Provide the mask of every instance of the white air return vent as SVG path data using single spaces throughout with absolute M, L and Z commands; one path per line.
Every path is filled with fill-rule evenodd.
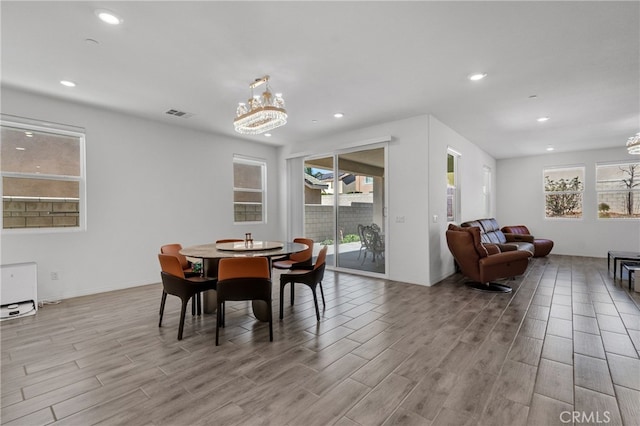
M 188 118 L 194 115 L 193 113 L 190 113 L 174 109 L 169 109 L 171 110 L 166 111 L 166 114 L 171 115 L 178 117 L 184 118 Z

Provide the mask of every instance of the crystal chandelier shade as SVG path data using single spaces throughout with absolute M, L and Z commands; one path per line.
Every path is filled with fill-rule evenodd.
M 631 154 L 640 155 L 640 132 L 635 135 L 627 140 L 626 147 L 627 145 L 628 153 Z
M 235 131 L 242 134 L 254 135 L 263 133 L 286 124 L 287 120 L 287 113 L 284 107 L 284 100 L 281 94 L 277 93 L 274 96 L 271 92 L 269 86 L 269 76 L 265 76 L 257 79 L 250 85 L 252 97 L 246 103 L 240 102 L 237 108 L 234 123 Z M 265 91 L 260 95 L 253 95 L 253 89 L 263 84 L 266 86 Z

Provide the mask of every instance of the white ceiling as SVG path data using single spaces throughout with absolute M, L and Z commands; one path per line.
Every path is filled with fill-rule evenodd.
M 626 139 L 640 130 L 640 2 L 488 2 L 478 1 L 466 2 L 320 2 L 110 1 L 31 2 L 1 1 L 1 76 L 3 85 L 123 111 L 130 114 L 221 134 L 235 135 L 232 124 L 237 103 L 250 97 L 249 82 L 269 73 L 273 91 L 284 93 L 290 123 L 272 132 L 274 137 L 252 136 L 247 139 L 281 145 L 429 112 L 497 158 L 542 154 L 549 145 L 558 152 L 619 146 L 623 154 Z M 98 20 L 94 11 L 100 7 L 118 13 L 125 21 L 119 26 L 110 26 Z M 189 118 L 178 118 L 164 113 L 171 108 L 195 114 Z M 486 80 L 471 83 L 466 77 L 472 72 L 487 72 Z M 77 87 L 69 89 L 58 84 L 61 79 L 75 80 Z M 540 115 L 552 118 L 546 124 L 535 121 Z M 338 110 L 346 115 L 340 121 L 331 115 Z

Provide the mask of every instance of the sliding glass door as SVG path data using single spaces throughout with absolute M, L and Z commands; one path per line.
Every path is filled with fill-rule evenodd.
M 317 158 L 305 159 L 304 170 L 305 200 L 305 235 L 316 242 L 316 253 L 321 245 L 329 245 L 327 265 L 339 269 L 355 270 L 375 274 L 386 274 L 386 257 L 385 231 L 387 226 L 385 215 L 385 147 L 371 149 L 348 152 Z

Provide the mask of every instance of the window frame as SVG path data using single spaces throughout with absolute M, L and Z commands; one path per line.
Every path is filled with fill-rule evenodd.
M 233 183 L 232 199 L 233 213 L 233 221 L 234 225 L 261 224 L 267 224 L 267 162 L 265 159 L 249 157 L 236 154 L 234 154 L 233 157 L 232 167 L 233 175 L 232 179 Z M 239 204 L 255 204 L 257 203 L 237 202 L 235 200 L 235 196 L 237 192 L 246 193 L 260 193 L 262 200 L 260 204 L 262 209 L 261 220 L 259 221 L 240 221 L 236 220 L 236 214 L 235 207 Z M 241 188 L 236 186 L 235 177 L 235 164 L 241 164 L 255 166 L 259 166 L 261 171 L 261 189 L 247 188 Z
M 0 169 L 0 191 L 4 203 L 5 199 L 3 183 L 5 177 L 74 182 L 78 182 L 78 226 L 29 227 L 13 228 L 4 228 L 4 214 L 2 220 L 1 235 L 83 232 L 87 230 L 87 208 L 86 179 L 86 133 L 84 128 L 68 125 L 1 114 L 0 119 L 0 127 L 6 127 L 23 131 L 29 131 L 52 134 L 76 138 L 78 139 L 79 163 L 79 175 L 75 176 L 18 172 L 7 172 Z M 40 200 L 73 199 L 68 197 L 36 197 Z M 27 199 L 32 197 L 15 197 L 5 196 L 9 198 Z
M 544 210 L 543 212 L 545 220 L 584 220 L 585 208 L 584 201 L 585 197 L 586 177 L 586 166 L 583 164 L 576 164 L 578 165 L 549 166 L 543 168 L 542 179 L 542 187 L 544 203 Z M 554 194 L 580 194 L 580 216 L 573 217 L 557 216 L 548 216 L 547 211 L 547 196 Z M 581 169 L 582 173 L 581 190 L 554 191 L 547 191 L 546 186 L 546 178 L 549 171 L 572 170 L 573 169 Z
M 638 205 L 640 206 L 640 161 L 626 160 L 622 161 L 600 162 L 595 164 L 595 173 L 596 213 L 598 220 L 603 220 L 607 221 L 616 220 L 621 220 L 625 221 L 634 220 L 640 220 L 640 216 L 636 217 L 614 217 L 602 216 L 600 212 L 600 194 L 611 194 L 622 193 L 626 194 L 630 192 L 638 196 L 633 198 L 638 201 Z M 638 172 L 637 179 L 638 183 L 635 189 L 597 189 L 600 182 L 598 173 L 601 168 L 615 166 L 624 166 L 627 165 L 638 165 L 637 174 Z

